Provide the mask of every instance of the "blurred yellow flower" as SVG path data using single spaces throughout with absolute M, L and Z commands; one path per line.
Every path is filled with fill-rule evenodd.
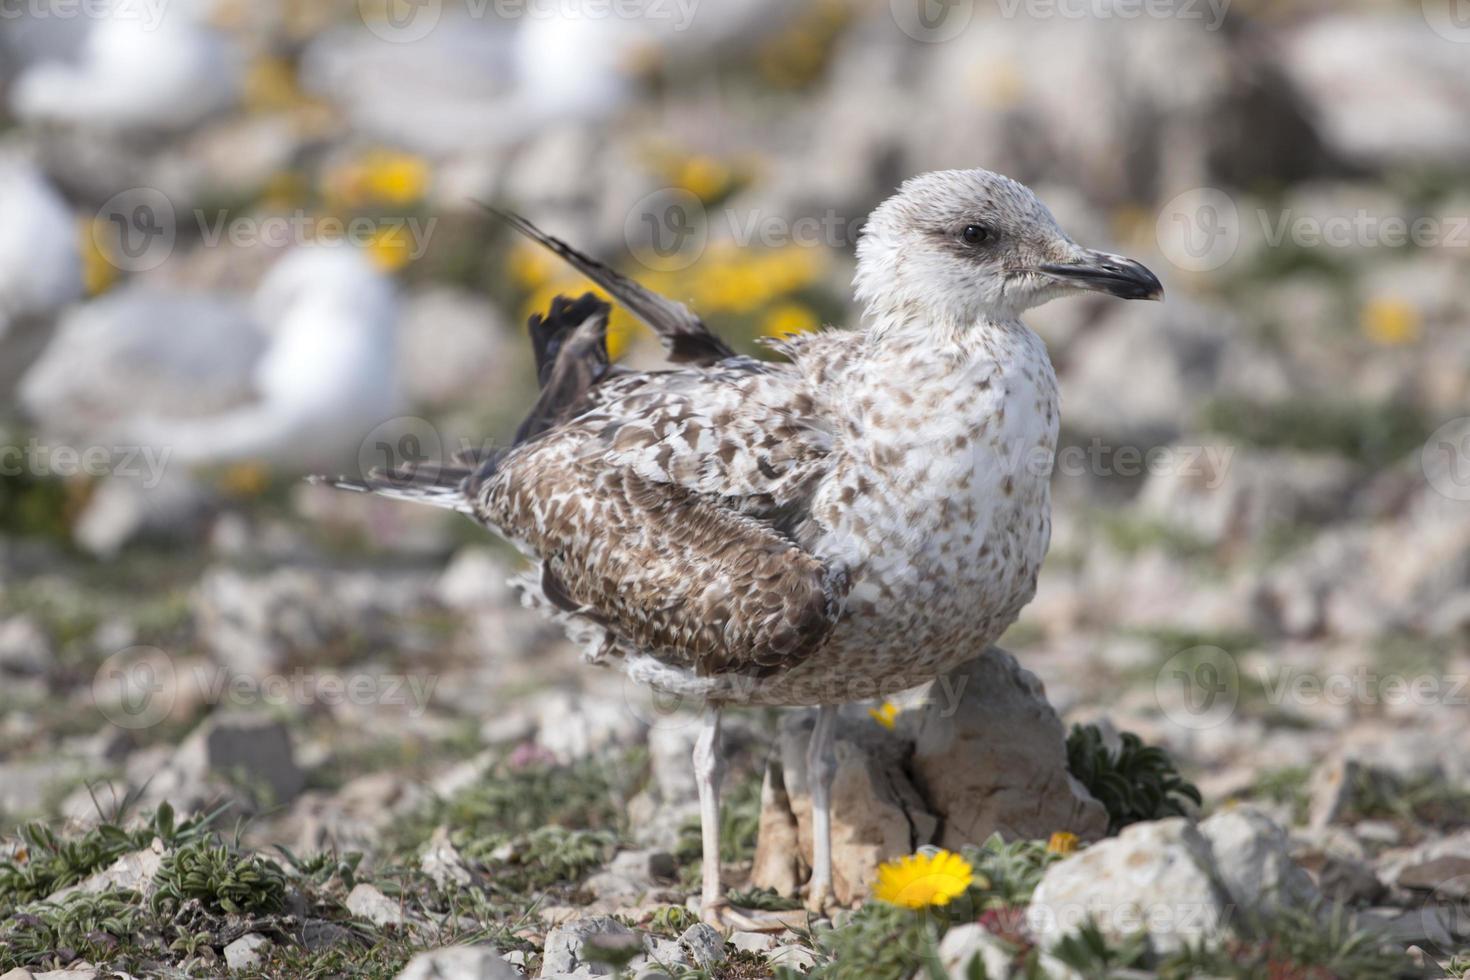
M 217 481 L 220 489 L 230 496 L 251 498 L 261 496 L 269 486 L 269 472 L 266 466 L 259 462 L 247 461 L 230 465 L 221 472 Z
M 1394 298 L 1378 297 L 1368 302 L 1363 309 L 1361 320 L 1363 333 L 1372 341 L 1383 346 L 1400 346 L 1416 342 L 1421 334 L 1421 321 L 1418 311 L 1408 302 Z
M 395 272 L 406 266 L 413 259 L 414 243 L 406 224 L 392 221 L 381 226 L 374 231 L 366 244 L 366 250 L 370 258 L 379 269 L 386 272 Z
M 792 334 L 808 333 L 821 328 L 821 320 L 813 310 L 803 304 L 792 302 L 786 302 L 773 307 L 763 319 L 762 330 L 768 336 L 779 338 Z
M 359 208 L 372 204 L 408 206 L 424 198 L 431 176 L 429 162 L 415 155 L 379 148 L 368 152 L 355 160 L 329 171 L 325 177 L 324 195 L 330 204 L 348 208 Z
M 873 894 L 877 899 L 899 906 L 915 909 L 946 905 L 955 898 L 963 894 L 975 879 L 972 866 L 959 855 L 941 849 L 932 854 L 922 852 L 880 864 Z
M 550 281 L 562 268 L 561 263 L 545 249 L 535 244 L 527 242 L 518 242 L 512 248 L 507 259 L 507 271 L 512 283 L 524 290 L 536 290 Z
M 729 167 L 712 157 L 705 155 L 695 155 L 684 159 L 675 166 L 673 173 L 673 185 L 688 191 L 703 202 L 708 203 L 719 198 L 729 190 L 733 182 L 733 174 Z
M 1063 855 L 1073 854 L 1077 849 L 1079 841 L 1076 834 L 1065 831 L 1056 831 L 1050 837 L 1047 847 L 1048 852 Z
M 119 270 L 110 251 L 112 230 L 102 218 L 81 221 L 78 239 L 84 289 L 89 296 L 99 295 L 115 284 L 119 276 Z
M 288 60 L 279 57 L 263 56 L 255 59 L 248 65 L 243 84 L 242 105 L 247 111 L 255 113 L 277 112 L 295 107 L 303 103 L 305 98 L 299 87 L 295 68 Z
M 284 212 L 302 207 L 307 201 L 310 191 L 309 180 L 298 171 L 280 171 L 270 175 L 261 191 L 260 203 L 262 207 L 274 212 Z
M 870 708 L 867 713 L 879 724 L 890 731 L 894 729 L 898 717 L 902 709 L 893 702 L 885 700 L 878 708 Z

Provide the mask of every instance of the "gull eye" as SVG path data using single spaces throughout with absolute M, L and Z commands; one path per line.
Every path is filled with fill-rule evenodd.
M 986 226 L 975 224 L 970 224 L 963 229 L 961 236 L 965 243 L 972 246 L 983 244 L 991 238 L 991 233 Z

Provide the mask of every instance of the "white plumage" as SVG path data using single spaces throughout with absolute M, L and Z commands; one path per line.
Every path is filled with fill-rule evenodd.
M 395 289 L 359 251 L 343 246 L 310 246 L 288 253 L 268 272 L 251 302 L 225 296 L 172 293 L 147 286 L 129 286 L 72 312 L 51 345 L 21 383 L 22 404 L 45 430 L 96 443 L 166 447 L 172 462 L 190 465 L 256 458 L 290 470 L 336 464 L 355 457 L 363 435 L 398 410 L 394 363 Z

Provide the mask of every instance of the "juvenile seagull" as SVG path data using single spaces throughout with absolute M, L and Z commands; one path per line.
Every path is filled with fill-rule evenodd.
M 335 484 L 459 510 L 516 544 L 536 566 L 529 593 L 582 643 L 588 658 L 673 694 L 701 698 L 706 706 L 693 760 L 700 796 L 703 849 L 702 913 L 709 922 L 746 925 L 749 920 L 722 901 L 719 856 L 720 717 L 728 704 L 820 706 L 808 754 L 815 848 L 807 905 L 820 910 L 831 902 L 830 787 L 836 767 L 833 740 L 838 704 L 912 688 L 980 654 L 1012 623 L 1033 594 L 1050 533 L 1048 478 L 1058 430 L 1057 382 L 1042 341 L 1019 320 L 1021 312 L 1066 293 L 1090 289 L 1133 300 L 1162 298 L 1159 279 L 1136 261 L 1078 247 L 1027 187 L 985 170 L 935 172 L 912 179 L 872 214 L 857 250 L 856 297 L 866 306 L 866 331 L 810 334 L 776 344 L 789 361 L 775 364 L 737 355 L 687 309 L 653 294 L 512 215 L 506 219 L 597 282 L 656 331 L 679 370 L 625 372 L 609 365 L 604 344 L 608 307 L 591 296 L 554 302 L 548 317 L 530 321 L 543 392 L 510 448 L 441 467 L 417 467 Z

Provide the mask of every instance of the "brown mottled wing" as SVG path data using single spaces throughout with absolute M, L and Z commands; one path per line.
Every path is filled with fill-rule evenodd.
M 844 593 L 840 577 L 783 531 L 781 518 L 798 511 L 826 464 L 825 432 L 792 416 L 790 408 L 805 404 L 793 376 L 739 360 L 726 369 L 629 376 L 600 386 L 601 406 L 509 453 L 476 495 L 477 516 L 541 558 L 557 602 L 605 626 L 619 640 L 700 675 L 735 673 L 760 675 L 789 668 L 819 647 L 836 623 Z
M 515 229 L 556 254 L 594 282 L 646 324 L 658 335 L 670 360 L 675 363 L 710 364 L 735 356 L 735 352 L 684 305 L 656 294 L 604 264 L 578 251 L 563 241 L 542 231 L 526 219 L 513 213 L 482 205 L 487 210 L 504 220 Z

